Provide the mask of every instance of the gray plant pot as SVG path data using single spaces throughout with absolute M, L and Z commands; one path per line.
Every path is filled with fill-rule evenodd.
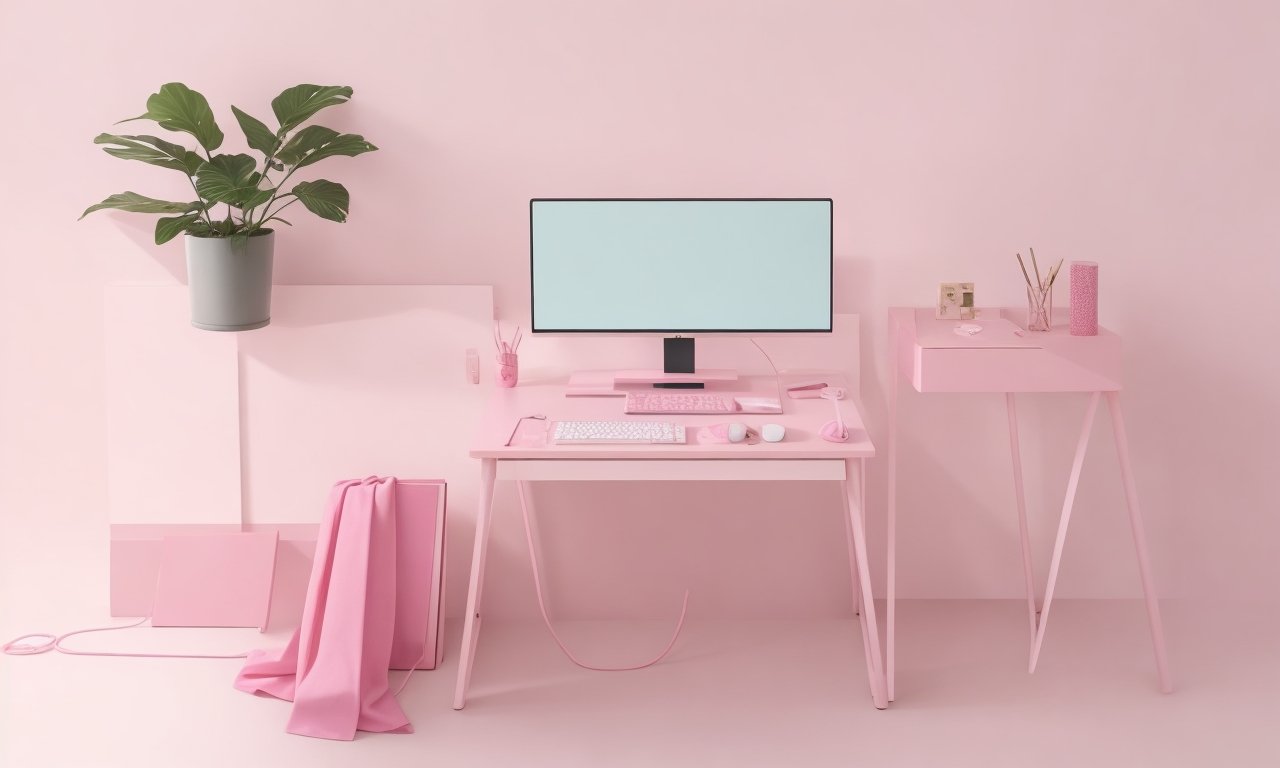
M 201 329 L 213 331 L 241 331 L 255 329 L 269 325 L 273 259 L 274 233 L 270 230 L 264 230 L 243 240 L 185 236 L 192 325 Z

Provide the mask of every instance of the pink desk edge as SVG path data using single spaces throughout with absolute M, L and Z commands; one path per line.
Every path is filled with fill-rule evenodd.
M 793 400 L 782 393 L 782 414 L 664 415 L 624 415 L 621 397 L 566 397 L 563 378 L 522 382 L 515 389 L 497 389 L 470 449 L 473 458 L 518 459 L 664 459 L 737 459 L 741 458 L 812 459 L 868 458 L 875 455 L 875 448 L 867 433 L 856 396 L 840 403 L 851 437 L 847 443 L 831 443 L 818 436 L 819 427 L 835 417 L 832 403 L 818 399 Z M 685 445 L 552 445 L 545 436 L 551 422 L 559 420 L 645 420 L 668 421 L 686 426 L 691 442 Z M 737 421 L 758 429 L 764 423 L 779 423 L 787 429 L 785 439 L 780 443 L 736 444 L 697 444 L 692 437 L 700 426 Z M 776 397 L 775 378 L 771 376 L 744 376 L 735 391 Z M 546 415 L 546 420 L 524 420 L 511 446 L 505 445 L 520 419 L 534 415 Z M 783 374 L 782 383 L 814 379 L 814 374 Z M 827 374 L 836 383 L 844 383 L 842 374 Z

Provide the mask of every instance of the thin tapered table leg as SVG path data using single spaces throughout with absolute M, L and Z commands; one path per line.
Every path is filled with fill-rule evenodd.
M 1029 621 L 1029 643 L 1034 645 L 1037 629 L 1037 614 L 1034 577 L 1025 500 L 1024 479 L 1021 459 L 1018 426 L 1014 392 L 1006 393 L 1006 399 L 1016 501 L 1022 556 L 1022 562 Z
M 859 470 L 855 463 L 862 459 L 846 459 L 846 479 L 842 481 L 854 544 L 858 578 L 857 586 L 861 595 L 861 610 L 859 617 L 864 639 L 864 651 L 873 701 L 877 709 L 886 709 L 888 704 L 885 688 L 886 682 L 882 665 L 878 630 L 869 574 L 865 533 L 859 499 L 855 496 L 850 477 L 852 473 Z
M 464 707 L 475 657 L 481 622 L 481 602 L 486 554 L 492 517 L 493 495 L 496 476 L 496 459 L 481 459 L 480 497 L 477 516 L 467 604 L 453 707 L 457 711 Z
M 1065 498 L 1055 545 L 1050 565 L 1045 593 L 1031 654 L 1028 670 L 1033 673 L 1037 664 L 1045 633 L 1068 527 L 1087 446 L 1101 393 L 1096 391 L 1090 397 L 1076 450 Z
M 1145 533 L 1129 456 L 1127 436 L 1119 401 L 1119 392 L 1109 391 L 1106 395 L 1112 423 L 1120 470 L 1126 496 L 1126 501 L 1138 562 L 1161 690 L 1165 693 L 1172 693 L 1173 685 L 1168 668 L 1162 622 L 1146 544 Z
M 888 413 L 889 423 L 887 452 L 886 567 L 886 627 L 885 660 L 886 693 L 888 701 L 895 701 L 896 619 L 896 575 L 897 451 L 897 412 L 899 383 L 898 376 L 898 334 L 896 326 L 892 323 L 893 327 L 890 340 L 890 351 L 888 391 Z
M 861 602 L 860 581 L 858 577 L 857 558 L 853 535 L 851 515 L 848 499 L 848 495 L 842 492 L 842 501 L 844 513 L 844 521 L 846 529 L 846 540 L 848 552 L 852 591 L 852 604 L 855 617 L 861 616 Z

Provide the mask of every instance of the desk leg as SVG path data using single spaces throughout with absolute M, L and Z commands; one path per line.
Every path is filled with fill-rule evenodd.
M 1021 462 L 1018 426 L 1014 393 L 1008 392 L 1006 398 L 1011 452 L 1013 468 L 1015 492 L 1022 556 L 1022 562 L 1028 611 L 1030 643 L 1035 644 L 1037 626 L 1037 613 L 1034 576 L 1026 508 L 1023 471 Z
M 1126 500 L 1144 594 L 1160 684 L 1162 692 L 1169 693 L 1174 689 L 1168 669 L 1161 616 L 1145 540 L 1145 534 L 1129 457 L 1127 437 L 1120 405 L 1118 392 L 1108 391 L 1106 395 L 1113 428 L 1120 470 L 1126 496 Z
M 896 498 L 897 476 L 897 411 L 899 384 L 898 369 L 900 364 L 897 356 L 899 344 L 896 325 L 891 322 L 888 394 L 887 495 L 886 526 L 886 629 L 885 662 L 886 693 L 888 701 L 895 701 L 896 617 L 896 517 L 897 511 Z
M 480 496 L 477 517 L 469 589 L 453 708 L 458 711 L 465 706 L 467 693 L 476 650 L 481 622 L 481 601 L 486 553 L 492 518 L 493 495 L 496 475 L 496 459 L 481 459 Z
M 1095 392 L 1091 395 L 1087 408 L 1070 475 L 1049 571 L 1047 584 L 1029 664 L 1029 673 L 1035 671 L 1049 618 L 1049 614 L 1067 531 L 1090 434 L 1101 392 Z
M 849 501 L 849 495 L 842 490 L 842 501 L 846 531 L 846 540 L 848 552 L 850 574 L 852 589 L 852 604 L 854 616 L 861 617 L 862 611 L 862 599 L 860 585 L 861 581 L 858 574 L 858 560 L 852 526 L 852 512 Z M 865 632 L 865 623 L 862 623 L 864 642 L 868 641 Z
M 853 588 L 860 593 L 861 610 L 859 616 L 864 642 L 864 651 L 873 701 L 877 709 L 887 709 L 888 703 L 885 688 L 886 683 L 881 660 L 879 633 L 877 625 L 869 572 L 861 501 L 862 491 L 860 487 L 856 499 L 851 478 L 855 471 L 861 479 L 860 459 L 847 459 L 846 464 L 846 478 L 842 483 L 850 532 L 852 536 L 857 568 L 857 578 Z

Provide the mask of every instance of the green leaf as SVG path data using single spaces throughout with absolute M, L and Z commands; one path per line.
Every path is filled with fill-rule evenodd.
M 327 157 L 339 155 L 353 157 L 367 152 L 376 151 L 377 147 L 368 142 L 361 135 L 347 134 L 342 134 L 324 145 L 317 148 L 295 165 L 300 168 L 314 163 Z
M 183 147 L 152 136 L 141 136 L 115 135 L 103 133 L 94 138 L 94 143 L 113 145 L 104 147 L 104 152 L 119 158 L 137 160 L 161 167 L 177 170 L 192 176 L 204 161 L 198 154 Z
M 277 155 L 282 162 L 302 168 L 330 156 L 340 155 L 353 157 L 363 153 L 378 150 L 375 146 L 368 142 L 360 135 L 342 134 L 322 126 L 315 125 L 307 127 L 296 133 Z
M 302 129 L 292 136 L 277 154 L 277 158 L 283 162 L 292 165 L 297 164 L 307 153 L 341 136 L 338 132 L 324 126 L 314 125 Z
M 339 222 L 345 222 L 349 209 L 349 192 L 340 184 L 321 179 L 315 181 L 298 183 L 292 191 L 308 210 L 324 219 Z
M 251 156 L 244 154 L 235 155 L 217 155 L 201 167 L 196 178 L 196 191 L 205 199 L 241 207 L 244 202 L 256 196 L 261 191 L 257 188 L 262 176 L 255 172 L 256 162 Z
M 224 136 L 217 125 L 212 111 L 205 97 L 181 83 L 169 83 L 162 86 L 159 91 L 148 98 L 146 113 L 137 117 L 119 121 L 124 122 L 142 119 L 154 120 L 167 130 L 183 132 L 193 135 L 204 149 L 211 152 L 222 144 Z
M 321 86 L 309 84 L 301 84 L 285 90 L 272 101 L 272 108 L 280 126 L 279 134 L 283 135 L 309 118 L 323 108 L 344 103 L 352 96 L 354 90 L 347 86 Z
M 267 219 L 267 221 L 278 221 L 284 224 L 292 227 L 293 225 L 288 221 L 284 219 L 277 216 L 272 216 Z
M 181 233 L 188 230 L 189 226 L 200 219 L 200 213 L 192 213 L 177 217 L 162 217 L 157 221 L 155 231 L 155 244 L 160 245 L 166 243 Z
M 127 192 L 112 195 L 101 202 L 86 209 L 80 218 L 82 219 L 90 213 L 102 209 L 112 209 L 143 213 L 186 213 L 202 209 L 201 203 L 197 201 L 187 203 L 166 201 L 146 197 L 133 192 Z
M 231 108 L 251 148 L 259 151 L 268 156 L 273 155 L 280 145 L 280 139 L 261 121 L 249 115 L 233 105 Z

